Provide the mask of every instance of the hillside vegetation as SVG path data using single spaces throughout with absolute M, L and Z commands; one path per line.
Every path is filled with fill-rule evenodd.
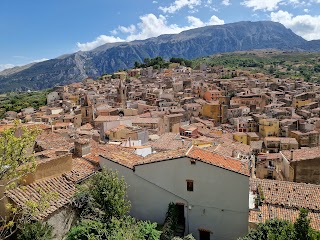
M 22 108 L 33 107 L 37 109 L 42 106 L 46 105 L 46 98 L 47 94 L 52 90 L 48 90 L 44 90 L 35 92 L 26 92 L 22 93 L 14 92 L 9 93 L 0 95 L 0 119 L 3 118 L 5 112 L 8 111 L 13 111 L 20 112 Z
M 320 82 L 320 53 L 293 52 L 271 51 L 249 51 L 247 52 L 240 52 L 220 54 L 208 57 L 200 58 L 193 60 L 193 67 L 197 68 L 204 63 L 208 66 L 223 66 L 232 70 L 241 69 L 250 71 L 253 73 L 259 73 L 269 74 L 277 78 L 294 78 L 298 79 L 301 78 L 307 81 L 316 82 Z

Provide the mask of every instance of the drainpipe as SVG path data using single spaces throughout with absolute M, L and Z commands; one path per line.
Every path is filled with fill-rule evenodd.
M 187 203 L 186 219 L 187 223 L 187 232 L 189 235 L 189 204 L 188 200 L 187 200 L 176 194 L 156 184 L 136 174 L 135 175 L 141 179 L 142 179 L 151 184 L 163 190 L 164 190 L 169 193 L 183 200 Z M 133 171 L 135 172 L 135 167 Z

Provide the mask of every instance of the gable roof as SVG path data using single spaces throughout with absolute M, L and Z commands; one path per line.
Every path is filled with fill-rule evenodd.
M 41 193 L 39 189 L 49 192 L 57 194 L 57 198 L 52 198 L 49 202 L 49 207 L 35 217 L 39 220 L 47 218 L 50 214 L 54 212 L 60 208 L 70 203 L 70 199 L 76 191 L 76 187 L 73 183 L 62 176 L 51 178 L 35 182 L 31 184 L 26 186 L 22 186 L 8 191 L 5 194 L 19 206 L 24 206 L 28 201 L 32 200 L 36 202 L 41 198 Z
M 169 160 L 173 160 L 179 158 L 187 157 L 193 159 L 227 170 L 247 176 L 249 176 L 249 169 L 248 164 L 232 158 L 223 156 L 203 149 L 192 146 L 189 150 L 185 149 L 180 149 L 172 150 L 150 154 L 145 157 L 140 156 L 132 152 L 128 151 L 124 151 L 125 148 L 117 147 L 114 150 L 102 152 L 100 156 L 126 167 L 132 169 L 136 166 Z
M 249 169 L 248 164 L 245 163 L 235 159 L 218 154 L 199 148 L 195 147 L 191 147 L 187 153 L 187 156 L 193 158 L 193 159 L 197 159 L 204 162 L 218 167 L 238 173 L 248 176 L 249 176 Z

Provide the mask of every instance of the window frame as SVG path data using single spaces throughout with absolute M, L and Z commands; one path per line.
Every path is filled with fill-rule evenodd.
M 193 192 L 194 190 L 194 180 L 187 179 L 186 181 L 187 183 L 187 191 L 189 192 Z

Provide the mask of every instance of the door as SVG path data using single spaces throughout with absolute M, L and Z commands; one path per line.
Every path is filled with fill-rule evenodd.
M 185 221 L 184 208 L 184 204 L 180 204 L 178 203 L 176 204 L 178 215 L 178 225 L 183 225 L 183 226 L 185 225 Z

